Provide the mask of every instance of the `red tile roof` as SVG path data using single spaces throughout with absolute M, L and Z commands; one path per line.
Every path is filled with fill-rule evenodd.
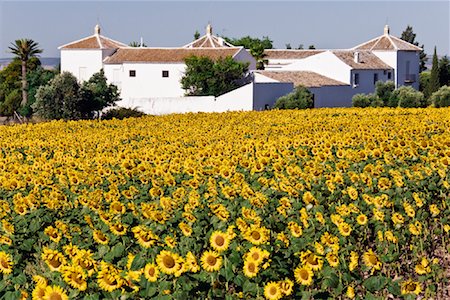
M 326 50 L 301 50 L 281 49 L 267 49 L 263 51 L 266 55 L 266 59 L 301 59 L 314 55 L 324 52 Z
M 393 69 L 370 51 L 363 51 L 341 50 L 331 52 L 336 56 L 342 61 L 354 69 L 361 69 L 361 70 L 365 69 L 388 70 Z M 355 62 L 355 53 L 359 53 L 359 62 Z
M 224 58 L 228 56 L 234 57 L 242 48 L 240 47 L 230 47 L 226 48 L 120 48 L 103 62 L 106 64 L 118 64 L 126 62 L 131 62 L 136 63 L 140 62 L 149 63 L 156 63 L 165 62 L 169 63 L 184 62 L 185 58 L 195 55 L 196 56 L 205 56 L 215 60 L 220 58 Z
M 127 47 L 127 45 L 100 35 L 95 35 L 84 38 L 80 40 L 69 43 L 59 47 L 59 49 L 115 49 L 125 47 Z
M 267 77 L 271 78 L 280 82 L 292 82 L 295 87 L 300 86 L 310 87 L 335 86 L 348 86 L 348 84 L 341 82 L 314 72 L 308 71 L 258 71 L 258 73 Z
M 408 51 L 421 51 L 421 48 L 398 38 L 394 36 L 387 34 L 383 34 L 385 35 L 380 36 L 365 43 L 359 45 L 352 49 L 359 50 L 389 50 L 393 51 L 397 50 Z

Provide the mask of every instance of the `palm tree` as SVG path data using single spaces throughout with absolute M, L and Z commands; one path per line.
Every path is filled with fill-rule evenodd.
M 255 58 L 256 62 L 256 69 L 259 70 L 263 70 L 265 69 L 265 65 L 269 62 L 268 61 L 265 57 L 268 55 L 265 53 L 264 52 L 265 48 L 264 47 L 262 44 L 257 44 L 259 45 L 254 45 L 254 46 L 250 48 L 250 54 Z
M 38 54 L 43 52 L 43 50 L 38 48 L 38 43 L 30 39 L 20 39 L 10 44 L 13 45 L 9 47 L 11 53 L 15 55 L 21 61 L 22 67 L 22 74 L 21 78 L 22 82 L 22 99 L 21 106 L 27 105 L 28 93 L 28 84 L 26 76 L 27 74 L 27 63 L 30 58 L 34 57 Z

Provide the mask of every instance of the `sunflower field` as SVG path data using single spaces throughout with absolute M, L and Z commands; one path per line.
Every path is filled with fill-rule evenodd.
M 0 127 L 0 299 L 277 299 L 390 299 L 443 298 L 449 295 L 450 181 L 450 109 L 323 109 L 296 111 L 238 112 L 218 114 L 191 114 L 104 121 L 55 122 Z

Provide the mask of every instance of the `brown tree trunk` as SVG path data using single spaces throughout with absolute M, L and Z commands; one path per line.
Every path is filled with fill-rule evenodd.
M 28 96 L 28 85 L 26 75 L 26 61 L 22 61 L 22 69 L 21 67 L 22 73 L 22 97 L 21 106 L 25 106 L 27 104 Z

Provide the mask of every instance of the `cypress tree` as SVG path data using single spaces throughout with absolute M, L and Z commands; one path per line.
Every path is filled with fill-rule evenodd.
M 427 98 L 431 96 L 431 94 L 438 90 L 440 86 L 439 81 L 439 68 L 436 48 L 435 46 L 433 56 L 432 67 L 430 76 L 430 80 L 429 82 L 425 93 Z

